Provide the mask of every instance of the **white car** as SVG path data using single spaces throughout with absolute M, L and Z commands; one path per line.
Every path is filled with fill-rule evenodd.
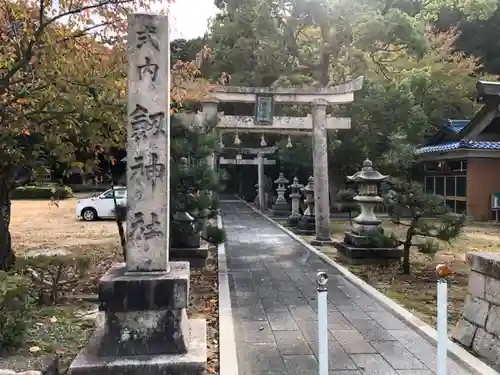
M 76 216 L 86 221 L 92 221 L 101 218 L 115 218 L 115 207 L 113 197 L 113 190 L 110 189 L 101 194 L 79 200 L 76 207 Z M 127 192 L 125 187 L 114 187 L 117 206 L 118 205 L 126 205 Z

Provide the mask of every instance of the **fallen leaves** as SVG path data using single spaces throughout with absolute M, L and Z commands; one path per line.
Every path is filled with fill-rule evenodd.
M 207 374 L 217 374 L 219 367 L 219 337 L 218 326 L 219 322 L 218 317 L 218 273 L 216 267 L 208 269 L 191 269 L 190 287 L 191 299 L 187 315 L 191 318 L 204 318 L 207 322 Z

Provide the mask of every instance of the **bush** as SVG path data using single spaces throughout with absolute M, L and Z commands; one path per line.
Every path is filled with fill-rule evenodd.
M 208 242 L 212 244 L 217 245 L 225 242 L 226 240 L 226 234 L 225 230 L 213 225 L 208 225 L 204 239 Z
M 386 235 L 382 232 L 377 231 L 373 231 L 368 233 L 367 237 L 368 237 L 371 246 L 378 248 L 395 248 L 400 246 L 400 242 L 393 233 Z
M 56 199 L 65 199 L 73 196 L 73 192 L 71 188 L 67 186 L 54 185 L 48 184 L 44 184 L 42 185 L 32 185 L 19 187 L 12 191 L 12 199 L 50 199 L 53 197 Z
M 47 304 L 57 304 L 61 298 L 73 291 L 90 267 L 90 257 L 82 255 L 76 257 L 71 254 L 56 253 L 52 255 L 49 252 L 30 255 L 26 255 L 17 259 L 16 266 L 21 274 L 27 276 L 32 280 L 30 291 L 32 297 L 36 299 L 38 303 Z
M 24 335 L 28 329 L 31 300 L 29 296 L 29 280 L 19 276 L 0 271 L 0 351 L 18 346 L 23 342 Z

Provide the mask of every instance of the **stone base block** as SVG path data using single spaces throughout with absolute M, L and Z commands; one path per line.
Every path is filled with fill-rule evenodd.
M 102 358 L 97 355 L 104 333 L 104 328 L 99 328 L 94 334 L 87 345 L 78 355 L 72 363 L 69 369 L 69 375 L 166 375 L 205 375 L 207 367 L 207 356 L 206 321 L 202 319 L 189 320 L 190 324 L 188 346 L 188 351 L 186 354 L 176 355 L 168 354 L 119 357 L 108 357 Z
M 310 241 L 310 244 L 314 246 L 332 246 L 336 243 L 334 241 L 330 239 L 328 240 L 322 240 L 314 239 Z
M 461 317 L 452 335 L 453 340 L 458 342 L 467 348 L 471 348 L 473 341 L 475 335 L 477 330 L 477 326 L 469 322 L 465 318 Z
M 117 264 L 111 267 L 105 275 L 100 280 L 98 291 L 101 304 L 101 309 L 105 311 L 118 312 L 138 311 L 187 308 L 189 300 L 189 289 L 190 271 L 189 262 L 170 262 L 171 267 L 170 272 L 128 272 L 125 263 Z
M 293 232 L 299 235 L 304 235 L 311 236 L 316 234 L 315 229 L 305 229 L 295 228 L 294 227 Z
M 273 216 L 280 217 L 286 217 L 288 218 L 291 214 L 291 209 L 287 206 L 283 206 L 273 205 L 271 211 Z
M 290 210 L 285 211 L 279 210 L 277 210 L 273 208 L 271 211 L 271 215 L 274 217 L 281 218 L 285 218 L 289 217 L 289 216 L 291 212 Z
M 403 256 L 403 249 L 395 248 L 357 248 L 348 246 L 341 242 L 333 242 L 340 256 L 347 262 L 351 264 L 385 264 L 394 263 L 400 261 Z
M 170 354 L 186 353 L 188 346 L 190 323 L 187 317 L 186 309 L 171 309 L 155 311 L 136 311 L 115 313 L 111 312 L 106 312 L 105 331 L 97 353 L 99 357 L 107 357 L 145 355 Z
M 295 227 L 297 226 L 299 221 L 301 217 L 300 215 L 295 215 L 297 216 L 292 215 L 288 217 L 287 222 L 287 226 L 290 227 Z
M 303 215 L 302 215 L 297 225 L 296 233 L 299 234 L 306 235 L 310 235 L 315 234 L 315 216 Z
M 44 375 L 60 375 L 59 360 L 59 356 L 56 354 L 42 354 L 34 356 L 28 356 L 20 354 L 14 355 L 8 355 L 7 353 L 3 353 L 0 357 L 0 374 L 4 371 L 13 371 L 17 373 L 28 373 L 39 372 Z
M 206 264 L 206 260 L 208 256 L 211 249 L 208 245 L 203 245 L 202 243 L 201 247 L 195 248 L 171 248 L 169 254 L 170 259 L 173 261 L 185 261 L 189 262 L 190 266 L 194 268 L 203 268 Z

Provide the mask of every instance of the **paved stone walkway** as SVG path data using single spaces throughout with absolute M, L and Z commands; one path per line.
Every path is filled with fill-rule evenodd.
M 238 361 L 239 375 L 317 375 L 317 294 L 315 277 L 318 270 L 326 271 L 329 276 L 328 290 L 329 310 L 328 324 L 329 330 L 329 375 L 431 375 L 435 373 L 436 363 L 435 348 L 369 296 L 343 278 L 335 269 L 325 263 L 313 253 L 243 203 L 234 201 L 221 203 L 223 221 L 228 235 L 228 242 L 226 248 Z M 450 360 L 448 374 L 461 375 L 470 373 Z

